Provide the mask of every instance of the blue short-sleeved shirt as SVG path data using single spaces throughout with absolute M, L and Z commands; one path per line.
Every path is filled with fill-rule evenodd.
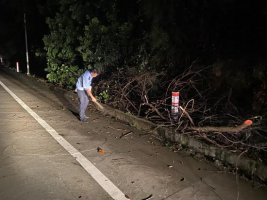
M 86 70 L 78 79 L 77 83 L 76 84 L 76 88 L 79 90 L 84 90 L 89 89 L 89 88 L 91 85 L 93 77 L 92 78 L 91 74 L 89 70 Z

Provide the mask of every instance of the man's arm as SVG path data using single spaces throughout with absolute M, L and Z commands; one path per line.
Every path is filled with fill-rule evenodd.
M 86 89 L 86 90 L 88 94 L 91 98 L 93 102 L 96 102 L 97 101 L 95 97 L 94 97 L 89 89 L 90 88 Z

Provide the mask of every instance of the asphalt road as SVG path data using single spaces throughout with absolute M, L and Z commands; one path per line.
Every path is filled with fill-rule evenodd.
M 253 187 L 253 183 L 231 173 L 219 171 L 216 167 L 204 161 L 200 161 L 190 156 L 186 152 L 180 151 L 176 153 L 172 152 L 159 141 L 149 135 L 111 117 L 104 116 L 90 106 L 86 114 L 90 117 L 89 124 L 80 123 L 76 115 L 77 111 L 76 107 L 77 103 L 58 94 L 6 73 L 4 69 L 0 69 L 0 200 L 56 200 L 90 199 L 95 200 L 118 199 L 129 199 L 140 200 L 148 198 L 155 200 L 237 200 L 267 200 L 267 187 Z M 100 154 L 97 150 L 98 146 L 106 152 Z M 131 132 L 125 136 L 120 135 Z

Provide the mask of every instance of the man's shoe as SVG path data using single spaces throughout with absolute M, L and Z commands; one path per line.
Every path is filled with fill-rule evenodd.
M 84 116 L 87 120 L 89 117 L 85 115 Z
M 81 122 L 85 123 L 89 123 L 88 122 L 86 119 L 82 119 Z

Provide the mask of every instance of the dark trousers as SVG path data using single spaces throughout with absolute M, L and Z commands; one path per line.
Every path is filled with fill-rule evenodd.
M 89 103 L 89 98 L 88 94 L 86 90 L 77 90 L 77 92 L 79 100 L 79 115 L 81 120 L 85 119 L 85 112 L 87 107 Z

